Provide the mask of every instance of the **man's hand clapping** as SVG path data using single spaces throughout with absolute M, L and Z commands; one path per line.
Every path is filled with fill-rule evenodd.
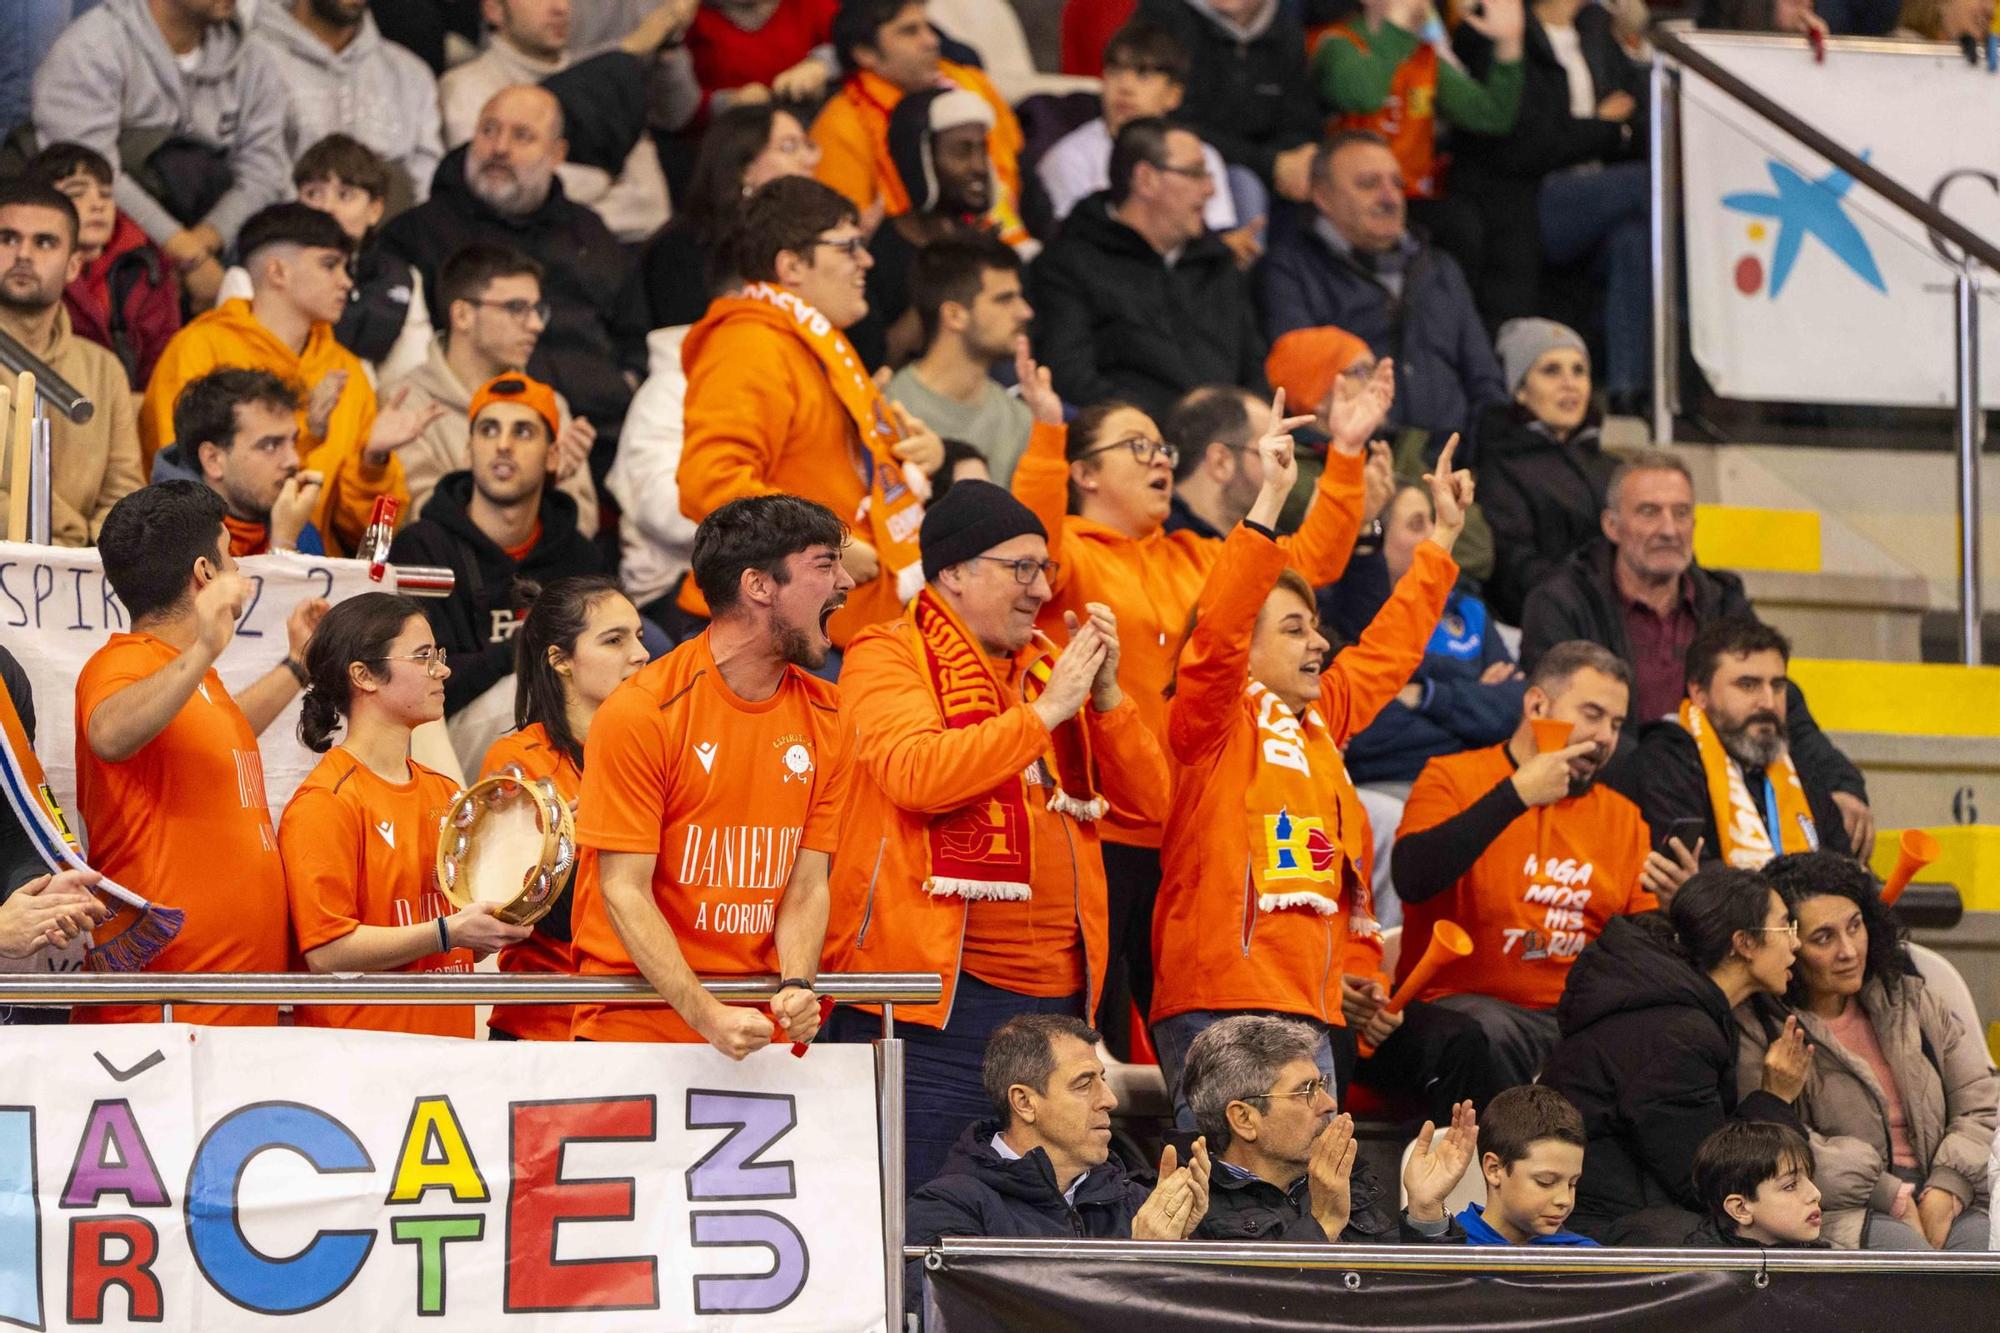
M 1463 1101 L 1453 1107 L 1450 1127 L 1440 1136 L 1432 1122 L 1426 1120 L 1404 1167 L 1402 1178 L 1409 1216 L 1415 1221 L 1434 1222 L 1444 1218 L 1443 1202 L 1462 1178 L 1473 1159 L 1477 1148 L 1477 1125 L 1472 1101 Z
M 1135 1215 L 1132 1225 L 1132 1238 L 1136 1240 L 1185 1240 L 1206 1216 L 1211 1165 L 1204 1138 L 1193 1143 L 1188 1165 L 1178 1167 L 1176 1150 L 1170 1144 L 1163 1150 L 1156 1187 Z
M 1054 663 L 1047 687 L 1030 705 L 1047 729 L 1052 731 L 1079 711 L 1095 689 L 1098 674 L 1109 648 L 1094 618 L 1078 626 L 1072 633 L 1068 644 L 1058 649 L 1050 638 L 1036 630 L 1037 640 L 1054 655 Z

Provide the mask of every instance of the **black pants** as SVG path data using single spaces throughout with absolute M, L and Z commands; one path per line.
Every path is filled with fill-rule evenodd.
M 1101 847 L 1108 890 L 1108 955 L 1104 985 L 1097 1023 L 1112 1054 L 1129 1060 L 1132 1048 L 1132 1012 L 1135 1005 L 1142 1023 L 1149 1018 L 1153 987 L 1151 940 L 1154 906 L 1162 875 L 1159 850 L 1103 841 Z
M 1518 1061 L 1499 1048 L 1475 1016 L 1436 1003 L 1414 1002 L 1406 1008 L 1402 1025 L 1369 1057 L 1355 1066 L 1354 1081 L 1384 1094 L 1419 1101 L 1425 1115 L 1440 1125 L 1449 1123 L 1451 1109 L 1458 1101 L 1470 1099 L 1478 1112 L 1501 1090 L 1532 1079 L 1533 1071 L 1522 1077 Z

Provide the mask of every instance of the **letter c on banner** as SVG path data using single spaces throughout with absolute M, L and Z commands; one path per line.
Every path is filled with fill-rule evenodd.
M 348 1127 L 316 1108 L 289 1102 L 265 1102 L 244 1107 L 223 1118 L 207 1133 L 194 1155 L 185 1202 L 189 1246 L 204 1277 L 222 1295 L 242 1307 L 262 1314 L 293 1314 L 315 1308 L 336 1296 L 357 1276 L 376 1239 L 375 1231 L 320 1231 L 302 1251 L 288 1258 L 272 1258 L 254 1249 L 243 1232 L 238 1191 L 244 1171 L 256 1156 L 273 1148 L 295 1152 L 323 1174 L 371 1171 L 374 1163 Z M 282 1199 L 258 1206 L 277 1208 L 298 1206 Z

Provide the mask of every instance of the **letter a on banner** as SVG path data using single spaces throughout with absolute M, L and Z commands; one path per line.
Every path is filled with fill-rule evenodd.
M 420 1202 L 427 1191 L 437 1188 L 448 1188 L 454 1203 L 486 1202 L 490 1196 L 449 1098 L 441 1096 L 418 1099 L 413 1108 L 393 1186 L 387 1201 L 392 1204 Z

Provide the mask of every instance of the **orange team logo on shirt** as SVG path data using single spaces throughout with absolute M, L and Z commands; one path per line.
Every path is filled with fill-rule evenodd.
M 1325 880 L 1338 862 L 1338 850 L 1326 831 L 1323 819 L 1313 816 L 1293 817 L 1284 808 L 1278 814 L 1265 816 L 1266 880 L 1301 879 Z
M 1574 958 L 1591 939 L 1586 910 L 1593 896 L 1594 862 L 1579 858 L 1553 859 L 1543 864 L 1531 853 L 1522 870 L 1527 882 L 1517 920 L 1533 921 L 1537 908 L 1543 913 L 1539 924 L 1505 928 L 1503 932 L 1503 952 L 1517 955 L 1524 961 Z

